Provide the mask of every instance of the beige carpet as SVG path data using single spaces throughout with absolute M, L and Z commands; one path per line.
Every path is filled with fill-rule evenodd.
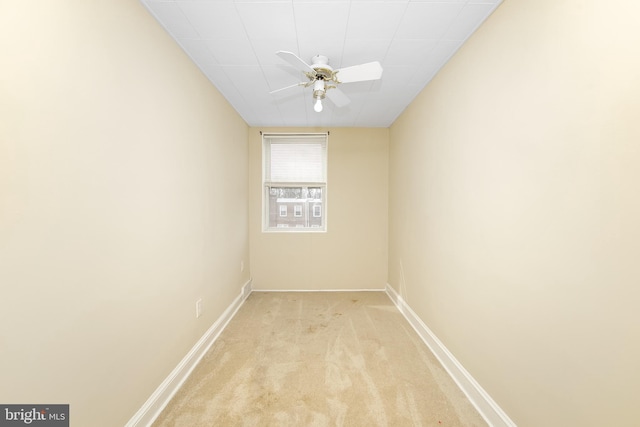
M 249 297 L 182 388 L 153 425 L 158 426 L 185 427 L 218 426 L 486 426 L 486 424 L 389 299 L 384 292 L 254 292 Z

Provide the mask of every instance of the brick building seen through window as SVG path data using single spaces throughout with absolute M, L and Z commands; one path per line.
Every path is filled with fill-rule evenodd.
M 269 191 L 269 228 L 318 228 L 322 227 L 322 188 L 294 187 L 285 187 L 275 188 L 271 187 Z

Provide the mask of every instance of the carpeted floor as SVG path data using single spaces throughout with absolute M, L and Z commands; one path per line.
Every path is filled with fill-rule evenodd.
M 184 385 L 153 425 L 157 427 L 244 426 L 482 426 L 487 425 L 389 299 L 384 292 L 253 292 Z

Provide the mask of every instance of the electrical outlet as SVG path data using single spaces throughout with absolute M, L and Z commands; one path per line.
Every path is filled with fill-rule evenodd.
M 202 312 L 202 299 L 198 299 L 196 302 L 196 318 L 198 318 L 201 316 Z

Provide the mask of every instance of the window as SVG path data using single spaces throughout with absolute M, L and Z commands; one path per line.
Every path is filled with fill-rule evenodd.
M 326 197 L 327 189 L 326 178 L 327 134 L 263 134 L 263 231 L 310 232 L 326 231 Z M 294 215 L 286 215 L 291 206 Z

